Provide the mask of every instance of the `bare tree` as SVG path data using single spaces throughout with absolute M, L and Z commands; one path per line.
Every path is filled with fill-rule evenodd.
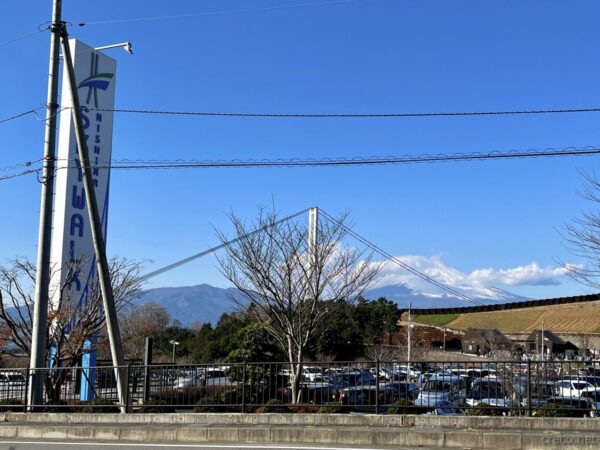
M 370 253 L 343 246 L 342 241 L 346 234 L 347 214 L 340 217 L 337 222 L 321 220 L 318 224 L 316 246 L 309 245 L 308 227 L 292 220 L 281 221 L 275 212 L 267 212 L 261 208 L 255 223 L 248 224 L 232 213 L 230 217 L 236 240 L 226 246 L 225 256 L 219 258 L 222 273 L 244 294 L 249 303 L 248 313 L 270 333 L 286 354 L 290 365 L 290 380 L 293 403 L 298 401 L 302 366 L 307 345 L 316 330 L 328 313 L 327 303 L 321 300 L 352 299 L 361 294 L 371 283 L 379 270 L 379 265 L 372 262 Z M 231 241 L 223 232 L 218 233 L 223 244 Z
M 377 362 L 377 361 L 384 362 L 389 362 L 397 359 L 401 352 L 400 347 L 391 345 L 383 344 L 366 344 L 364 350 L 364 356 L 367 360 Z
M 57 292 L 50 292 L 51 297 L 58 296 L 58 302 L 51 302 L 46 327 L 46 360 L 53 359 L 55 367 L 73 367 L 84 352 L 83 345 L 86 340 L 98 336 L 104 325 L 104 315 L 101 296 L 97 284 L 92 287 L 86 302 L 76 304 L 71 297 L 69 286 L 75 275 L 79 266 L 78 262 L 73 262 L 68 265 L 67 275 L 62 283 L 52 283 L 57 276 L 57 270 L 51 270 L 51 284 Z M 9 341 L 19 353 L 29 356 L 31 352 L 31 342 L 36 266 L 30 261 L 24 258 L 18 258 L 6 266 L 0 266 L 0 321 L 9 331 Z M 142 264 L 122 258 L 115 258 L 109 262 L 109 271 L 113 286 L 115 303 L 118 310 L 128 304 L 139 291 L 141 284 L 139 276 Z M 59 388 L 66 371 L 54 371 L 47 381 L 47 391 L 50 395 Z
M 580 217 L 574 219 L 571 223 L 566 225 L 563 236 L 571 253 L 587 261 L 587 263 L 579 265 L 563 264 L 567 274 L 577 281 L 596 289 L 600 289 L 600 181 L 595 173 L 590 174 L 582 173 L 584 180 L 584 187 L 581 196 L 594 204 L 596 208 L 586 212 L 582 212 Z
M 120 316 L 120 327 L 124 350 L 126 355 L 131 358 L 142 358 L 144 354 L 145 342 L 146 337 L 158 338 L 167 328 L 171 320 L 169 313 L 165 307 L 156 303 L 148 303 L 135 307 L 127 307 L 122 310 Z

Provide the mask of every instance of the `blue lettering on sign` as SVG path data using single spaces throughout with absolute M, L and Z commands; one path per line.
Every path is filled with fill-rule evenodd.
M 80 291 L 81 289 L 81 282 L 79 279 L 80 272 L 78 269 L 72 276 L 72 278 L 69 284 L 69 289 L 71 289 L 73 284 L 75 284 L 75 287 L 76 291 Z
M 77 185 L 74 185 L 73 187 L 72 206 L 77 209 L 81 210 L 85 208 L 85 188 L 82 188 L 82 192 L 79 196 L 77 192 L 78 190 Z
M 84 236 L 83 235 L 84 220 L 81 214 L 76 213 L 72 215 L 71 220 L 70 234 L 73 236 L 75 235 L 75 230 L 78 229 L 78 236 L 80 237 Z
M 70 289 L 72 288 L 72 284 L 75 283 L 75 287 L 78 292 L 81 288 L 81 283 L 79 279 L 80 272 L 78 269 L 77 271 L 73 273 L 71 281 L 69 282 L 68 287 Z M 75 250 L 75 242 L 74 240 L 70 240 L 69 247 L 69 258 L 71 265 L 75 260 L 74 256 Z
M 84 129 L 88 129 L 90 125 L 90 121 L 88 117 L 84 114 L 90 111 L 89 110 L 87 107 L 82 107 L 81 110 L 82 114 L 81 115 L 83 123 L 83 127 Z
M 75 162 L 77 167 L 78 177 L 78 182 L 82 182 L 83 181 L 83 177 L 82 170 L 80 162 L 78 158 L 75 158 Z

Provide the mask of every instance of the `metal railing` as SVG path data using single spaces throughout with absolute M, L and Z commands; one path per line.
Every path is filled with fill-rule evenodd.
M 234 412 L 354 412 L 400 414 L 553 416 L 584 416 L 595 417 L 600 406 L 600 361 L 553 361 L 419 362 L 409 366 L 403 361 L 354 361 L 350 362 L 260 363 L 234 363 L 175 365 L 128 365 L 120 368 L 128 382 L 124 405 L 119 404 L 114 366 L 26 369 L 0 369 L 0 411 L 59 411 L 118 412 L 123 405 L 130 412 L 167 412 L 171 411 Z M 26 406 L 28 380 L 35 371 L 42 371 L 44 380 L 44 404 Z

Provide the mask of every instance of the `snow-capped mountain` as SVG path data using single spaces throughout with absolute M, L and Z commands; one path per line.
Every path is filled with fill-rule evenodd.
M 466 272 L 458 270 L 445 264 L 440 256 L 409 256 L 396 257 L 402 262 L 426 277 L 421 277 L 392 262 L 383 263 L 375 284 L 362 295 L 368 299 L 386 298 L 395 302 L 401 307 L 408 307 L 412 302 L 413 308 L 434 308 L 472 306 L 472 303 L 424 279 L 429 277 L 459 293 L 463 294 L 481 304 L 510 303 L 529 299 L 494 286 L 547 286 L 558 285 L 566 270 L 561 267 L 541 267 L 535 262 L 520 266 L 504 269 L 481 268 Z M 236 300 L 244 299 L 243 295 L 234 288 L 218 288 L 205 284 L 195 286 L 151 289 L 140 295 L 139 303 L 154 302 L 165 305 L 173 318 L 186 325 L 196 322 L 216 322 L 222 314 L 236 310 Z
M 237 308 L 237 301 L 244 298 L 242 294 L 234 288 L 220 288 L 204 284 L 195 286 L 162 288 L 151 289 L 143 292 L 134 304 L 157 303 L 166 307 L 172 318 L 181 322 L 184 326 L 188 326 L 195 322 L 200 323 L 209 322 L 215 324 L 223 313 L 234 312 Z M 364 297 L 373 300 L 383 296 L 395 302 L 401 307 L 408 307 L 410 303 L 416 308 L 425 308 L 467 306 L 472 304 L 454 296 L 442 294 L 425 293 L 414 290 L 402 284 L 397 284 L 373 288 L 365 292 Z M 477 292 L 476 300 L 483 303 L 509 302 L 524 300 L 526 299 L 498 289 L 490 288 L 489 292 L 493 293 L 493 297 L 482 297 L 481 292 Z M 475 293 L 462 291 L 470 296 Z
M 473 303 L 449 293 L 443 293 L 421 292 L 410 288 L 403 284 L 397 284 L 378 287 L 366 291 L 363 296 L 368 299 L 376 299 L 380 297 L 384 297 L 395 302 L 399 306 L 406 309 L 411 303 L 413 308 L 441 308 L 454 307 L 473 306 Z M 528 300 L 527 298 L 496 288 L 487 288 L 483 291 L 479 289 L 456 289 L 460 292 L 479 303 L 485 304 L 506 303 Z M 435 288 L 436 292 L 441 289 Z

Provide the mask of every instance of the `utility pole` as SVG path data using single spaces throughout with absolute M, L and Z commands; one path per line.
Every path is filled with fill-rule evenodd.
M 51 241 L 56 146 L 56 136 L 58 108 L 57 100 L 58 90 L 60 37 L 62 0 L 53 0 L 52 20 L 49 29 L 51 33 L 45 132 L 39 228 L 36 279 L 31 342 L 30 372 L 27 403 L 29 411 L 42 404 L 43 400 L 43 384 L 45 372 L 41 369 L 46 368 L 46 348 L 50 274 L 50 248 Z
M 66 25 L 62 23 L 61 30 L 61 40 L 67 79 L 72 102 L 72 113 L 75 124 L 75 133 L 79 158 L 81 162 L 82 176 L 92 237 L 102 299 L 113 364 L 115 368 L 115 373 L 121 410 L 124 414 L 127 409 L 126 403 L 128 383 L 120 333 L 105 249 L 105 244 L 93 181 L 93 177 L 84 130 L 77 87 Z

